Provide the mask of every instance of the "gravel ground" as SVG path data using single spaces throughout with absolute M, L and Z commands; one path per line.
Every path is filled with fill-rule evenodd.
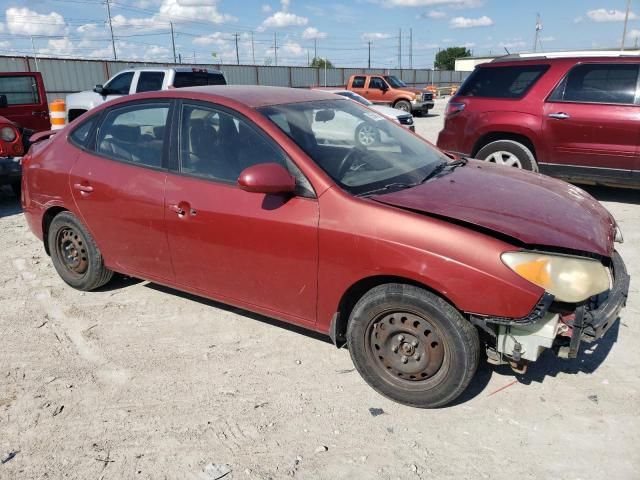
M 437 410 L 418 410 L 395 404 L 375 394 L 354 371 L 347 350 L 337 350 L 324 338 L 253 314 L 144 282 L 121 278 L 99 292 L 81 293 L 68 288 L 57 276 L 40 243 L 29 232 L 16 200 L 7 190 L 0 193 L 0 479 L 217 479 L 251 479 L 286 478 L 327 479 L 349 478 L 364 479 L 514 479 L 640 479 L 640 380 L 638 370 L 640 299 L 637 280 L 640 274 L 640 191 L 589 189 L 617 217 L 626 237 L 620 249 L 633 278 L 629 303 L 620 321 L 597 346 L 583 351 L 577 360 L 561 361 L 547 353 L 522 376 L 482 363 L 475 381 L 455 405 Z M 439 101 L 433 116 L 417 119 L 417 131 L 434 141 L 441 126 L 444 101 Z

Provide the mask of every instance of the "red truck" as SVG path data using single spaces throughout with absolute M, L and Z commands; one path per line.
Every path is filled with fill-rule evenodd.
M 425 114 L 434 106 L 433 93 L 409 86 L 401 80 L 394 76 L 388 75 L 378 75 L 358 74 L 350 77 L 347 83 L 346 88 L 364 97 L 375 104 L 389 105 L 395 108 L 414 114 Z
M 9 184 L 18 196 L 20 191 L 21 173 L 20 159 L 25 154 L 29 147 L 28 140 L 33 133 L 51 129 L 50 124 L 47 99 L 42 76 L 39 72 L 0 72 L 0 185 Z

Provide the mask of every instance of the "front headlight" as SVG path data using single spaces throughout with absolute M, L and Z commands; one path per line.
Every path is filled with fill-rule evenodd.
M 414 98 L 416 101 L 420 101 L 422 98 L 422 94 L 420 93 L 416 93 Z
M 11 127 L 6 126 L 1 129 L 0 130 L 0 137 L 3 141 L 12 142 L 16 137 L 16 131 Z
M 530 252 L 506 252 L 501 255 L 502 261 L 517 274 L 544 289 L 555 297 L 558 301 L 570 303 L 582 302 L 592 296 L 603 292 L 611 288 L 611 279 L 608 269 L 597 260 L 567 256 Z

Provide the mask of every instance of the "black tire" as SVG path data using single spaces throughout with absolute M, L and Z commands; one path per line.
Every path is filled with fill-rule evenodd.
M 496 156 L 508 159 L 512 156 L 516 158 L 519 165 L 505 165 L 512 166 L 526 170 L 538 172 L 538 166 L 533 152 L 526 146 L 519 142 L 511 140 L 498 140 L 488 144 L 478 151 L 475 157 L 481 160 L 489 161 L 493 163 L 501 163 L 495 160 Z M 500 155 L 500 152 L 504 152 L 505 155 Z
M 445 406 L 458 397 L 468 386 L 476 371 L 480 353 L 479 337 L 476 329 L 450 304 L 436 295 L 416 286 L 401 284 L 385 284 L 374 288 L 365 294 L 356 304 L 350 316 L 347 332 L 348 347 L 355 366 L 365 381 L 379 393 L 399 403 L 420 408 L 433 408 Z
M 21 181 L 17 181 L 10 184 L 10 186 L 15 196 L 20 200 L 21 198 Z
M 392 106 L 396 109 L 397 109 L 410 113 L 412 112 L 411 103 L 405 100 L 399 100 Z
M 49 227 L 47 241 L 54 267 L 62 279 L 69 285 L 79 290 L 88 291 L 101 287 L 111 280 L 113 272 L 104 266 L 102 256 L 92 237 L 76 216 L 70 212 L 66 211 L 58 214 L 52 221 Z M 62 252 L 68 252 L 67 256 Z
M 367 147 L 375 145 L 380 143 L 380 137 L 379 130 L 375 127 L 369 123 L 362 122 L 357 128 L 355 134 L 355 139 L 356 143 L 363 147 Z

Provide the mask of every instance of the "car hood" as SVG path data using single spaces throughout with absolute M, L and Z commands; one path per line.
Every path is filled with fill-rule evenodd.
M 462 166 L 415 187 L 391 193 L 372 196 L 373 200 L 390 205 L 422 213 L 445 217 L 493 231 L 518 240 L 527 245 L 546 246 L 593 253 L 608 257 L 612 256 L 615 231 L 615 221 L 608 211 L 596 200 L 582 189 L 561 181 L 538 174 L 507 167 L 493 165 L 478 161 L 470 161 L 466 166 Z
M 401 87 L 396 89 L 397 90 L 401 90 L 407 92 L 413 93 L 414 94 L 423 93 L 423 90 L 417 88 L 411 87 Z
M 392 118 L 397 118 L 409 116 L 411 115 L 408 112 L 390 107 L 385 106 L 381 105 L 374 105 L 369 106 L 374 110 L 385 116 Z

